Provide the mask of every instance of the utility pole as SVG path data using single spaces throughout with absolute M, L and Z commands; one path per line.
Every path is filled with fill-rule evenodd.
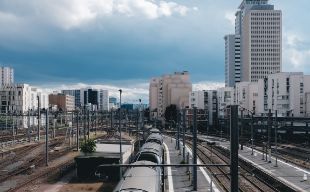
M 251 116 L 251 155 L 254 155 L 254 132 L 253 123 L 254 123 L 253 120 L 254 122 L 253 113 L 252 111 Z
M 86 142 L 86 111 L 85 113 L 86 109 L 85 111 L 85 105 L 82 113 L 83 127 L 84 142 L 85 140 Z
M 275 159 L 276 163 L 275 161 L 275 167 L 278 167 L 278 162 L 277 147 L 277 136 L 278 132 L 277 134 L 278 122 L 277 118 L 278 114 L 277 116 L 277 110 L 275 110 L 275 157 L 276 161 Z
M 46 147 L 45 151 L 46 159 L 45 157 L 46 162 L 46 166 L 48 166 L 48 139 L 49 133 L 48 135 L 49 127 L 49 116 L 48 109 L 46 109 L 46 144 L 45 148 Z
M 230 150 L 230 159 L 231 163 L 230 167 L 231 181 L 231 191 L 233 192 L 237 192 L 239 188 L 238 185 L 238 158 L 239 138 L 238 119 L 238 105 L 231 105 L 230 108 L 230 135 L 231 133 L 230 142 L 231 143 Z
M 88 109 L 87 111 L 87 131 L 88 129 L 87 133 L 88 141 L 90 138 L 90 114 L 88 113 L 90 113 Z
M 267 124 L 268 132 L 268 142 L 267 147 L 268 145 L 268 152 L 269 156 L 268 163 L 271 163 L 271 109 L 269 109 L 268 116 L 268 123 L 267 121 L 268 125 Z
M 37 96 L 37 101 L 38 101 L 37 105 L 38 109 L 38 117 L 37 122 L 38 120 L 37 124 L 38 122 L 38 128 L 37 133 L 38 141 L 40 141 L 40 122 L 41 118 L 40 109 L 40 98 L 41 97 Z
M 77 124 L 76 137 L 77 147 L 77 151 L 79 151 L 79 113 L 77 110 L 76 114 L 77 112 L 76 116 L 77 120 Z
M 27 120 L 27 124 L 28 128 L 27 131 L 28 137 L 28 141 L 31 142 L 31 137 L 30 122 L 30 110 L 28 109 L 27 115 L 28 113 Z
M 241 145 L 241 150 L 243 150 L 243 126 L 244 112 L 243 114 L 244 110 L 245 109 L 241 109 L 241 122 L 240 133 L 240 137 L 241 143 L 240 141 Z
M 182 120 L 183 118 L 182 124 L 183 122 L 183 130 L 182 128 L 183 134 L 183 160 L 185 163 L 185 136 L 186 122 L 186 109 L 184 109 L 182 110 L 183 114 L 182 112 L 183 117 Z
M 196 165 L 197 163 L 197 107 L 194 107 L 193 116 L 193 165 Z M 196 191 L 197 191 L 197 167 L 195 166 L 193 166 L 193 190 Z
M 123 164 L 122 147 L 122 136 L 121 121 L 121 115 L 122 117 L 121 110 L 121 101 L 122 91 L 121 89 L 119 90 L 120 94 L 120 101 L 119 116 L 119 126 L 120 142 L 120 164 Z M 122 167 L 120 167 L 120 178 L 122 178 Z
M 177 150 L 180 150 L 180 133 L 181 119 L 181 112 L 178 111 L 177 114 L 177 122 L 178 120 L 177 125 Z

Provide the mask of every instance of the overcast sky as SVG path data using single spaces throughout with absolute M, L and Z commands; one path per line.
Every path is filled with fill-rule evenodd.
M 163 1 L 153 0 L 22 0 L 0 0 L 0 64 L 14 67 L 16 81 L 51 88 L 68 88 L 86 86 L 91 84 L 111 89 L 115 91 L 120 87 L 127 90 L 128 101 L 137 99 L 137 95 L 147 101 L 147 94 L 148 82 L 151 77 L 176 71 L 188 70 L 196 89 L 204 89 L 223 85 L 224 79 L 224 34 L 234 33 L 234 13 L 242 0 L 167 0 Z M 309 13 L 310 0 L 274 0 L 270 3 L 275 4 L 275 8 L 283 10 L 283 71 L 302 71 L 309 75 L 310 69 L 310 40 Z

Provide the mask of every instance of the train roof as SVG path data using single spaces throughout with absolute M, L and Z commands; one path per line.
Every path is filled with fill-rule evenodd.
M 155 167 L 133 167 L 126 172 L 123 178 L 118 185 L 114 191 L 115 192 L 122 192 L 120 191 L 127 192 L 132 191 L 149 192 L 153 192 L 159 191 L 160 175 L 159 169 Z M 155 163 L 148 161 L 141 161 L 133 163 L 133 165 L 156 165 Z
M 157 143 L 153 142 L 147 142 L 149 143 L 145 143 L 142 147 L 140 151 L 141 153 L 146 152 L 151 152 L 156 154 L 160 156 L 162 156 L 163 149 L 161 145 Z
M 152 135 L 151 133 L 147 139 L 147 141 L 150 140 L 157 140 L 161 142 L 162 144 L 163 142 L 163 136 L 157 133 L 152 133 Z
M 152 128 L 148 130 L 150 131 L 148 132 L 153 133 L 161 133 L 159 129 L 156 128 Z

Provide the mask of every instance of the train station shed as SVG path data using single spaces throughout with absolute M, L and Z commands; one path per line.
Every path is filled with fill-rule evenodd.
M 89 179 L 99 177 L 106 180 L 113 181 L 117 181 L 119 178 L 119 167 L 99 167 L 100 165 L 111 164 L 119 164 L 120 160 L 120 146 L 119 141 L 103 141 L 105 142 L 100 142 L 96 144 L 96 152 L 89 154 L 85 154 L 81 152 L 79 156 L 75 158 L 76 166 L 76 171 L 78 179 Z M 133 155 L 134 149 L 134 145 L 129 141 L 122 141 L 122 154 L 123 164 L 129 163 Z

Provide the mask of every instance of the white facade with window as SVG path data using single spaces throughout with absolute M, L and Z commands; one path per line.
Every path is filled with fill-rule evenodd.
M 6 85 L 10 85 L 14 83 L 14 69 L 9 67 L 0 67 L 0 84 L 1 86 Z
M 220 88 L 217 90 L 218 110 L 218 116 L 222 118 L 223 117 L 225 117 L 227 113 L 226 109 L 229 105 L 233 105 L 235 100 L 234 88 L 232 87 L 223 87 L 225 88 Z
M 259 80 L 259 92 L 263 93 L 264 97 L 263 102 L 263 113 L 267 114 L 270 108 L 274 114 L 276 109 L 279 116 L 284 116 L 305 117 L 309 112 L 308 103 L 308 98 L 310 91 L 310 75 L 305 75 L 301 72 L 289 72 L 283 73 L 273 74 L 269 75 L 267 79 L 263 80 Z
M 39 89 L 32 87 L 27 84 L 17 84 L 13 85 L 5 85 L 0 88 L 0 106 L 1 112 L 9 115 L 10 116 L 16 116 L 16 126 L 26 128 L 30 125 L 36 124 L 36 118 L 29 118 L 33 121 L 29 122 L 27 118 L 28 113 L 35 113 L 38 109 L 38 97 L 39 99 L 40 109 L 46 109 L 49 107 L 48 100 L 48 94 Z M 41 122 L 44 126 L 44 117 Z

